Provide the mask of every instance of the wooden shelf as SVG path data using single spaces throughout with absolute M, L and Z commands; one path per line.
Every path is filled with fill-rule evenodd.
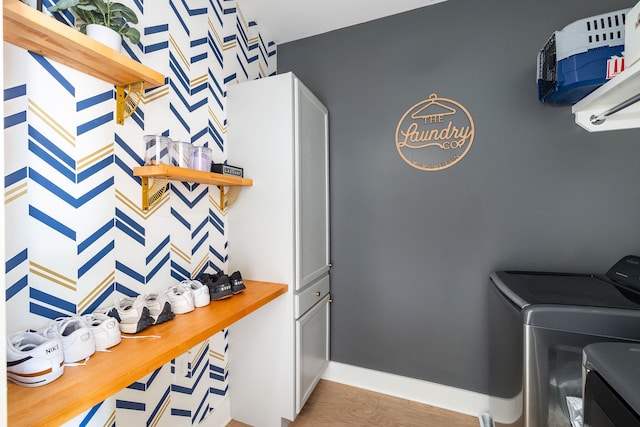
M 134 176 L 153 178 L 166 178 L 169 180 L 223 186 L 253 186 L 252 180 L 250 179 L 227 175 L 168 165 L 155 165 L 149 166 L 135 167 L 133 171 Z
M 246 290 L 230 298 L 219 301 L 213 301 L 206 307 L 196 308 L 193 312 L 176 316 L 173 320 L 144 330 L 138 335 L 157 335 L 162 338 L 124 339 L 109 352 L 97 352 L 91 357 L 86 366 L 66 367 L 63 376 L 48 385 L 35 388 L 22 387 L 12 383 L 8 383 L 8 426 L 44 426 L 59 425 L 70 420 L 165 364 L 288 291 L 288 285 L 245 280 Z
M 621 73 L 588 95 L 573 106 L 572 111 L 575 115 L 575 120 L 577 124 L 591 132 L 633 128 L 640 128 L 640 102 L 607 117 L 604 123 L 597 125 L 592 124 L 590 120 L 592 115 L 598 115 L 610 109 L 640 93 L 640 61 L 630 66 Z
M 252 186 L 254 182 L 250 179 L 227 175 L 168 165 L 155 165 L 153 166 L 134 167 L 133 174 L 142 178 L 142 209 L 146 211 L 155 203 L 161 199 L 164 194 L 166 187 L 166 182 L 170 180 L 175 181 L 196 183 L 219 186 L 219 208 L 224 209 L 229 205 L 228 200 L 228 196 L 223 187 L 229 187 Z M 149 178 L 153 178 L 157 180 L 165 180 L 164 185 L 149 187 Z
M 118 86 L 124 86 L 135 83 L 144 82 L 145 89 L 164 85 L 164 79 L 163 75 L 121 53 L 116 51 L 45 14 L 17 0 L 3 0 L 3 11 L 4 40 L 8 42 L 66 65 L 102 80 Z

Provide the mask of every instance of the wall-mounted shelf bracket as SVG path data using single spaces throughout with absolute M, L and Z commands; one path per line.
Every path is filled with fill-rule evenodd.
M 148 211 L 150 207 L 162 199 L 168 186 L 168 179 L 165 177 L 155 177 L 141 176 L 142 202 L 142 207 L 143 211 Z
M 238 196 L 240 191 L 240 187 L 234 186 L 229 187 L 226 191 L 224 186 L 219 186 L 219 209 L 223 210 L 231 206 L 236 200 Z
M 126 118 L 130 117 L 137 108 L 143 96 L 144 82 L 140 81 L 132 84 L 124 85 L 116 85 L 116 121 L 118 125 L 123 125 Z

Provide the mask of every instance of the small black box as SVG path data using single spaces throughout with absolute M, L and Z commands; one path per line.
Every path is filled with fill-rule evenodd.
M 243 177 L 243 168 L 232 166 L 225 164 L 216 163 L 212 163 L 211 168 L 211 172 L 222 174 L 235 176 L 239 177 Z

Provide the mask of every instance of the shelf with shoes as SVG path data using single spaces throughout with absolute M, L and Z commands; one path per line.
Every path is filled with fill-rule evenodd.
M 178 315 L 170 321 L 144 329 L 142 335 L 153 335 L 161 338 L 137 339 L 127 339 L 110 349 L 108 353 L 96 352 L 84 366 L 66 367 L 62 376 L 49 384 L 40 387 L 30 388 L 9 383 L 7 392 L 8 426 L 40 426 L 61 425 L 120 391 L 136 381 L 246 316 L 286 293 L 289 287 L 283 284 L 248 280 L 243 280 L 247 289 L 231 298 L 211 302 L 208 306 L 197 308 L 189 313 Z
M 142 178 L 142 208 L 146 211 L 163 196 L 168 181 L 175 181 L 197 183 L 211 185 L 217 185 L 220 189 L 219 205 L 220 209 L 224 209 L 230 205 L 228 192 L 225 192 L 224 187 L 230 187 L 234 188 L 244 186 L 252 186 L 253 182 L 251 179 L 229 175 L 209 172 L 169 165 L 160 164 L 155 165 L 135 167 L 132 174 Z

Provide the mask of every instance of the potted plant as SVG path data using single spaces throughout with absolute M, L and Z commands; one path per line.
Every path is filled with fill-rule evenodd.
M 114 31 L 116 35 L 111 35 L 114 44 L 110 46 L 119 51 L 123 37 L 127 37 L 134 44 L 138 43 L 140 39 L 140 34 L 138 30 L 128 25 L 138 23 L 138 19 L 136 14 L 132 9 L 121 3 L 115 2 L 108 0 L 59 0 L 56 4 L 48 8 L 49 12 L 54 12 L 69 9 L 79 18 L 81 22 L 80 31 L 92 37 L 100 39 L 96 36 L 96 32 L 104 32 L 105 28 Z

